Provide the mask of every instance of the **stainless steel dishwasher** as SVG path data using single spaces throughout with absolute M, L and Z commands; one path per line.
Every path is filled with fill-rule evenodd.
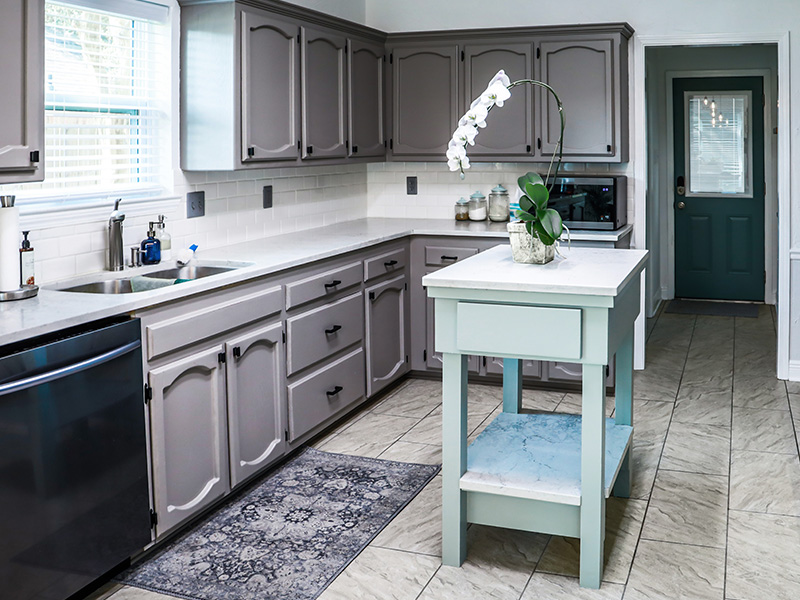
M 5 600 L 58 600 L 76 593 L 135 554 L 151 541 L 140 332 L 138 319 L 36 339 L 31 344 L 0 348 L 0 583 L 0 596 Z

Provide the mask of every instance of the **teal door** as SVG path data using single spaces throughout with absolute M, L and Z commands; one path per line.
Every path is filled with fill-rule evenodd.
M 762 77 L 677 78 L 673 81 L 675 193 L 673 206 L 675 221 L 675 296 L 681 298 L 764 301 L 764 197 L 765 191 L 764 158 L 763 83 Z

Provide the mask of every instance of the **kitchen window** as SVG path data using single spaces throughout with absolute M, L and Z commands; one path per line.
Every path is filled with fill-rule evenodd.
M 64 0 L 45 2 L 45 178 L 43 182 L 3 187 L 3 193 L 17 193 L 22 208 L 57 209 L 91 205 L 101 201 L 106 205 L 108 196 L 130 198 L 163 197 L 172 185 L 171 118 L 171 45 L 168 7 L 143 0 Z

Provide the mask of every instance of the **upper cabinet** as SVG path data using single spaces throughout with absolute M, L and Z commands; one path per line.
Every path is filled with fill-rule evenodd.
M 426 44 L 390 48 L 390 60 L 392 67 L 392 137 L 391 148 L 393 156 L 408 156 L 444 158 L 449 139 L 459 116 L 458 83 L 459 61 L 457 44 Z
M 383 44 L 368 43 L 357 40 L 350 40 L 348 59 L 348 114 L 350 147 L 348 155 L 358 157 L 384 157 L 386 150 L 386 143 L 384 123 L 384 73 L 385 53 Z
M 4 0 L 0 5 L 0 77 L 3 81 L 3 93 L 0 98 L 0 183 L 40 181 L 44 178 L 44 0 Z

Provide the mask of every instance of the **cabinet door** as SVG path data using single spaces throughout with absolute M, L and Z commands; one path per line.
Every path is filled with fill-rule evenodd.
M 426 321 L 425 325 L 426 329 L 426 342 L 425 361 L 427 369 L 442 370 L 443 366 L 442 353 L 435 351 L 435 304 L 434 299 L 426 296 Z M 469 372 L 477 374 L 480 370 L 480 364 L 479 357 L 471 354 L 468 358 L 468 368 Z M 435 271 L 438 269 L 430 269 L 425 272 L 426 275 Z
M 612 39 L 590 39 L 541 41 L 538 47 L 540 59 L 540 71 L 542 79 L 552 86 L 561 99 L 567 124 L 563 144 L 563 156 L 566 161 L 581 160 L 585 158 L 599 158 L 607 160 L 614 155 L 616 145 L 619 141 L 615 139 L 615 102 L 619 102 L 621 91 L 615 89 Z M 540 88 L 538 95 L 540 101 L 538 113 L 540 121 L 538 129 L 541 143 L 541 153 L 545 158 L 551 155 L 557 144 L 560 128 L 560 119 L 555 101 L 550 93 Z
M 365 301 L 367 358 L 367 395 L 372 396 L 402 375 L 408 370 L 407 291 L 406 276 L 402 275 L 368 288 Z
M 540 379 L 542 374 L 542 362 L 534 360 L 523 360 L 523 377 L 530 378 Z M 498 357 L 484 357 L 485 374 L 490 374 L 503 375 L 503 359 Z
M 349 77 L 348 96 L 349 138 L 350 144 L 349 155 L 355 157 L 384 156 L 386 151 L 384 129 L 384 47 L 355 40 L 349 40 L 348 73 Z
M 227 402 L 229 433 L 231 487 L 235 487 L 243 481 L 282 456 L 285 450 L 285 404 L 282 366 L 283 362 L 282 323 L 276 323 L 229 340 L 226 345 Z
M 242 11 L 242 101 L 241 113 L 242 141 L 242 162 L 297 159 L 299 153 L 299 46 L 297 42 L 300 30 L 298 24 L 250 12 Z
M 302 158 L 307 159 L 340 157 L 346 157 L 345 90 L 345 60 L 346 38 L 328 31 L 303 26 L 302 31 L 303 54 L 302 59 L 302 123 L 303 133 Z
M 152 390 L 152 398 L 150 402 L 155 506 L 158 518 L 157 531 L 158 537 L 195 514 L 229 491 L 227 435 L 224 376 L 220 361 L 223 346 L 217 346 L 150 371 L 148 375 L 148 382 Z
M 532 141 L 533 131 L 533 97 L 535 90 L 529 85 L 523 85 L 512 89 L 512 97 L 505 102 L 503 107 L 494 107 L 487 119 L 488 126 L 481 130 L 475 141 L 475 145 L 468 150 L 470 155 L 483 156 L 530 155 L 533 151 Z M 532 78 L 532 43 L 511 43 L 509 44 L 468 44 L 464 46 L 464 60 L 465 90 L 463 106 L 464 113 L 469 107 L 470 103 L 482 93 L 491 79 L 502 68 L 512 81 Z
M 458 112 L 458 48 L 454 45 L 433 45 L 422 47 L 395 48 L 392 53 L 392 154 L 396 156 L 434 156 L 443 160 L 450 139 L 460 116 Z
M 0 6 L 0 77 L 3 81 L 3 93 L 0 97 L 0 183 L 43 180 L 44 120 L 44 0 L 4 0 Z
M 557 362 L 544 363 L 547 365 L 547 381 L 558 381 L 572 383 L 582 381 L 582 364 L 577 363 Z M 610 387 L 614 387 L 614 360 L 612 359 L 610 363 L 606 368 L 606 386 Z

